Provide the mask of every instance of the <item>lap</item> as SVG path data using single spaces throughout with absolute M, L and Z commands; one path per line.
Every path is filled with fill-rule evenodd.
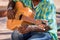
M 37 32 L 33 32 L 25 34 L 22 34 L 16 31 L 15 31 L 11 34 L 13 35 L 12 38 L 14 39 L 15 37 L 15 40 L 17 39 L 18 40 L 24 40 L 22 39 L 31 40 L 51 40 L 51 38 L 50 34 L 46 32 L 46 33 Z
M 16 30 L 14 31 L 13 32 L 11 36 L 11 39 L 14 40 L 19 40 L 19 39 L 23 40 L 23 35 Z
M 44 31 L 44 33 L 38 32 L 32 32 L 32 36 L 27 40 L 52 40 L 52 38 L 49 33 L 45 33 Z

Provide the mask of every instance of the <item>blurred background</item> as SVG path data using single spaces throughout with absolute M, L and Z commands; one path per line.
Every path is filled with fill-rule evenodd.
M 7 30 L 6 24 L 7 20 L 6 13 L 7 7 L 9 3 L 9 0 L 0 0 L 0 40 L 11 40 L 11 35 L 12 31 L 8 29 Z M 56 7 L 56 15 L 57 25 L 58 29 L 57 27 L 58 30 L 58 34 L 57 32 L 58 35 L 58 38 L 60 38 L 60 0 L 54 0 L 54 3 Z

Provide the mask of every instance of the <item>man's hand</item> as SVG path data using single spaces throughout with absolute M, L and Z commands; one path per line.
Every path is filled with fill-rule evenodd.
M 19 32 L 23 34 L 29 33 L 31 29 L 29 28 L 27 27 L 29 26 L 20 26 L 18 29 Z
M 45 31 L 42 25 L 37 26 L 39 25 L 30 25 L 28 26 L 22 26 L 18 28 L 18 31 L 23 34 L 24 34 L 35 31 L 36 32 L 44 32 Z M 40 28 L 40 26 L 41 26 L 41 27 Z

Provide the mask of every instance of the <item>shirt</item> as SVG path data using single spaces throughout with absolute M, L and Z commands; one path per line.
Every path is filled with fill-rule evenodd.
M 20 1 L 26 6 L 30 8 L 33 8 L 35 10 L 36 14 L 35 15 L 35 19 L 47 20 L 48 21 L 48 25 L 53 29 L 49 31 L 48 31 L 51 36 L 52 36 L 52 40 L 58 40 L 57 35 L 57 30 L 56 17 L 56 10 L 53 0 L 41 0 L 38 4 L 38 5 L 34 7 L 32 1 L 33 0 L 19 0 Z M 19 1 L 17 0 L 13 0 L 14 2 Z

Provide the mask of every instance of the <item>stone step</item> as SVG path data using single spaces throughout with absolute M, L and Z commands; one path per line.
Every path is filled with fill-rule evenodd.
M 0 40 L 8 40 L 9 39 L 10 40 L 11 38 L 11 34 L 0 34 Z
M 8 30 L 0 30 L 0 34 L 3 33 L 12 33 L 13 31 L 6 29 Z
M 11 35 L 12 31 L 10 30 L 0 30 L 0 40 L 11 40 Z
M 58 34 L 57 32 L 58 35 L 59 40 L 60 38 L 60 31 L 58 31 Z
M 11 40 L 11 35 L 12 31 L 7 29 L 3 29 L 5 30 L 0 30 L 0 40 Z

